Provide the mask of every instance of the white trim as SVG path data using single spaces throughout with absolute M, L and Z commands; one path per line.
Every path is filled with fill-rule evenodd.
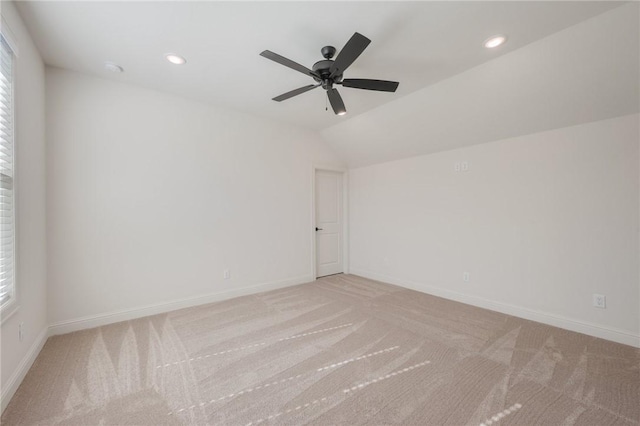
M 9 303 L 6 304 L 0 307 L 0 325 L 2 325 L 12 316 L 19 311 L 20 307 L 15 297 L 15 290 L 14 293 L 14 298 L 10 299 Z
M 627 331 L 573 319 L 558 315 L 514 305 L 495 301 L 476 296 L 456 292 L 409 280 L 392 277 L 352 267 L 351 273 L 360 276 L 396 285 L 424 293 L 506 314 L 541 323 L 627 345 L 640 348 L 640 335 Z
M 101 326 L 181 309 L 226 300 L 233 298 L 310 282 L 315 278 L 310 275 L 304 275 L 283 280 L 270 282 L 203 295 L 129 309 L 58 322 L 49 326 L 49 336 L 58 335 Z
M 311 170 L 311 241 L 312 245 L 311 256 L 311 263 L 312 267 L 311 274 L 314 280 L 317 278 L 316 259 L 316 233 L 315 228 L 316 224 L 315 217 L 315 205 L 316 201 L 315 186 L 315 181 L 316 171 L 328 171 L 342 174 L 342 183 L 343 213 L 342 222 L 343 226 L 342 231 L 342 245 L 343 267 L 343 273 L 348 274 L 350 270 L 349 263 L 349 199 L 348 195 L 349 181 L 349 174 L 347 168 L 328 165 L 313 164 Z
M 4 37 L 7 43 L 11 49 L 15 57 L 19 57 L 19 52 L 18 45 L 16 42 L 16 38 L 13 32 L 3 16 L 0 22 L 0 32 Z
M 13 173 L 12 180 L 12 184 L 13 188 L 11 193 L 13 209 L 12 213 L 13 227 L 13 252 L 12 261 L 13 285 L 11 297 L 4 305 L 0 306 L 0 327 L 9 318 L 15 314 L 20 308 L 19 299 L 19 275 L 18 268 L 19 260 L 18 255 L 20 242 L 19 231 L 18 180 L 18 166 L 19 150 L 17 142 L 19 132 L 17 128 L 16 113 L 16 90 L 18 77 L 17 72 L 18 47 L 15 37 L 9 26 L 3 17 L 1 17 L 0 24 L 0 34 L 9 46 L 12 55 L 11 68 L 11 102 L 12 144 L 13 148 L 12 169 Z
M 49 335 L 47 326 L 40 333 L 35 340 L 13 374 L 8 380 L 6 386 L 2 388 L 2 391 L 0 397 L 0 412 L 3 412 L 20 385 L 42 349 Z
M 344 171 L 343 174 L 343 269 L 345 274 L 350 274 L 350 266 L 349 262 L 350 258 L 349 253 L 349 244 L 350 240 L 349 231 L 349 196 L 348 192 L 349 186 L 349 175 L 348 171 Z

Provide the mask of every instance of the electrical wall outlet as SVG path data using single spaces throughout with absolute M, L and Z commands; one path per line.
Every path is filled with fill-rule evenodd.
M 19 341 L 21 341 L 21 343 L 24 339 L 25 330 L 24 329 L 24 322 L 20 322 L 19 325 Z
M 605 295 L 597 294 L 593 294 L 593 306 L 598 308 L 605 309 L 606 307 L 606 297 Z
M 470 273 L 468 272 L 463 272 L 463 281 L 465 282 L 469 282 L 470 280 Z
M 230 278 L 230 271 L 229 269 L 225 269 L 223 273 L 223 276 L 225 280 L 231 279 Z
M 454 165 L 454 171 L 457 172 L 465 172 L 469 170 L 469 165 L 468 161 L 463 161 L 461 162 L 455 162 Z

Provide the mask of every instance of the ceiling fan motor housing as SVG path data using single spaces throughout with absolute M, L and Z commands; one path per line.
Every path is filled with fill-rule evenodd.
M 342 80 L 342 74 L 331 77 L 331 68 L 334 62 L 331 58 L 336 54 L 336 48 L 332 46 L 325 46 L 320 50 L 325 59 L 317 62 L 312 66 L 312 70 L 322 78 L 313 77 L 317 82 L 321 83 L 323 88 L 326 90 L 331 89 L 333 84 Z

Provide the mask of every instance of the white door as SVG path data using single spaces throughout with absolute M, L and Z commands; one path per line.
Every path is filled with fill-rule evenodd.
M 320 277 L 344 272 L 343 271 L 342 241 L 343 237 L 343 207 L 342 203 L 343 179 L 342 173 L 317 170 L 315 176 L 315 198 L 316 242 L 316 276 Z

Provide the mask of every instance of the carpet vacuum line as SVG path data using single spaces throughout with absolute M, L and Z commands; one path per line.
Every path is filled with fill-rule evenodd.
M 207 402 L 203 402 L 169 412 L 167 415 L 171 415 L 180 413 L 190 409 L 201 407 L 227 399 L 262 389 L 292 381 L 293 380 L 298 379 L 306 375 L 313 374 L 333 368 L 337 368 L 352 362 L 354 362 L 372 357 L 378 355 L 390 352 L 399 348 L 399 346 L 394 346 L 388 348 L 357 357 L 352 358 L 317 369 L 309 373 L 300 374 L 283 379 L 249 388 L 244 389 L 238 392 L 222 396 L 218 398 L 214 398 Z
M 178 365 L 183 363 L 202 360 L 215 356 L 221 355 L 246 349 L 249 349 L 265 345 L 269 342 L 262 342 L 256 344 L 235 348 L 196 357 L 159 365 L 156 366 L 156 369 L 164 368 Z M 277 340 L 276 343 L 286 341 L 303 337 L 320 333 L 334 330 L 351 326 L 354 323 L 348 323 L 338 326 L 324 329 L 283 338 Z
M 501 420 L 505 417 L 519 410 L 523 406 L 519 403 L 517 403 L 506 409 L 487 419 L 482 423 L 478 426 L 489 426 Z
M 280 416 L 286 414 L 308 408 L 321 402 L 325 402 L 332 397 L 330 396 L 326 396 L 297 406 L 268 416 L 248 423 L 245 426 L 253 426 Z M 431 364 L 429 360 L 422 362 L 400 370 L 398 370 L 381 377 L 344 390 L 343 395 L 352 392 L 352 391 L 361 389 L 367 386 L 412 370 L 426 365 Z

